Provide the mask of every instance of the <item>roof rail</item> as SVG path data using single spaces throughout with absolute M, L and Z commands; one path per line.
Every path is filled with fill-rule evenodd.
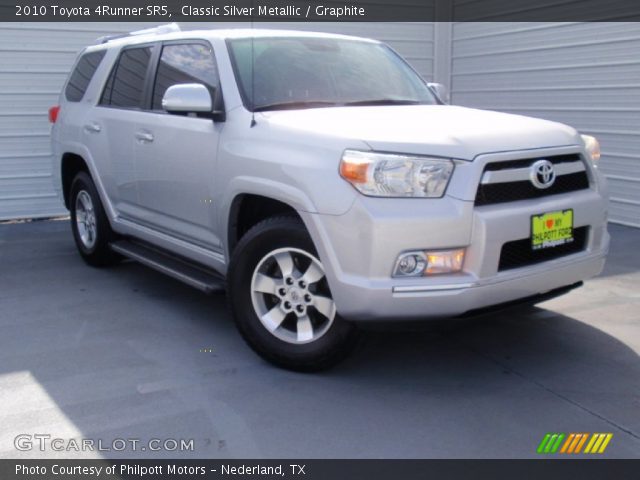
M 106 43 L 110 41 L 131 36 L 156 34 L 155 35 L 177 32 L 182 31 L 177 23 L 170 23 L 151 28 L 135 31 L 127 33 L 103 36 L 97 39 L 97 43 L 102 44 Z

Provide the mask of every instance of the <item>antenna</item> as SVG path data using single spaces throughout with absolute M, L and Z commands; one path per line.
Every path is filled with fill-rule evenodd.
M 252 128 L 256 125 L 255 114 L 255 62 L 254 39 L 253 31 L 254 29 L 254 0 L 251 0 L 251 104 L 252 112 L 251 119 L 250 128 Z

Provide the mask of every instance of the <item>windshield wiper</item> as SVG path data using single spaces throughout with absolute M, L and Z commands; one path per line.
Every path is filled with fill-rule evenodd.
M 274 110 L 299 109 L 306 108 L 314 108 L 336 106 L 340 106 L 344 104 L 342 104 L 330 101 L 312 100 L 314 101 L 303 101 L 281 102 L 256 106 L 253 110 L 255 112 Z
M 373 106 L 396 105 L 414 105 L 425 104 L 424 102 L 416 100 L 404 99 L 368 99 L 370 100 L 365 100 L 349 102 L 344 103 L 345 106 Z
M 310 108 L 352 106 L 373 106 L 396 105 L 415 105 L 426 104 L 425 102 L 407 99 L 370 99 L 350 102 L 341 102 L 317 100 L 303 101 L 280 102 L 256 106 L 253 111 L 258 112 L 274 110 L 301 109 L 306 108 Z

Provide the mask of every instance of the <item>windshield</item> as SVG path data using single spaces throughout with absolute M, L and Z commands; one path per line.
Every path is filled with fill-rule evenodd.
M 274 37 L 270 38 L 257 38 L 229 39 L 228 43 L 236 75 L 246 107 L 253 111 L 350 105 L 426 104 L 436 104 L 437 101 L 421 78 L 410 68 L 406 62 L 385 45 L 371 42 L 346 39 L 302 37 Z

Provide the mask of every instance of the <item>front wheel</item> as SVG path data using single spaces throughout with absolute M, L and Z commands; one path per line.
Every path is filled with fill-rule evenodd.
M 311 240 L 303 224 L 294 217 L 275 217 L 263 221 L 248 231 L 235 249 L 229 269 L 228 280 L 228 290 L 231 308 L 237 325 L 246 342 L 263 358 L 281 367 L 299 371 L 315 371 L 329 368 L 344 358 L 351 350 L 355 342 L 356 330 L 352 324 L 339 317 L 330 292 L 323 265 L 318 258 Z

